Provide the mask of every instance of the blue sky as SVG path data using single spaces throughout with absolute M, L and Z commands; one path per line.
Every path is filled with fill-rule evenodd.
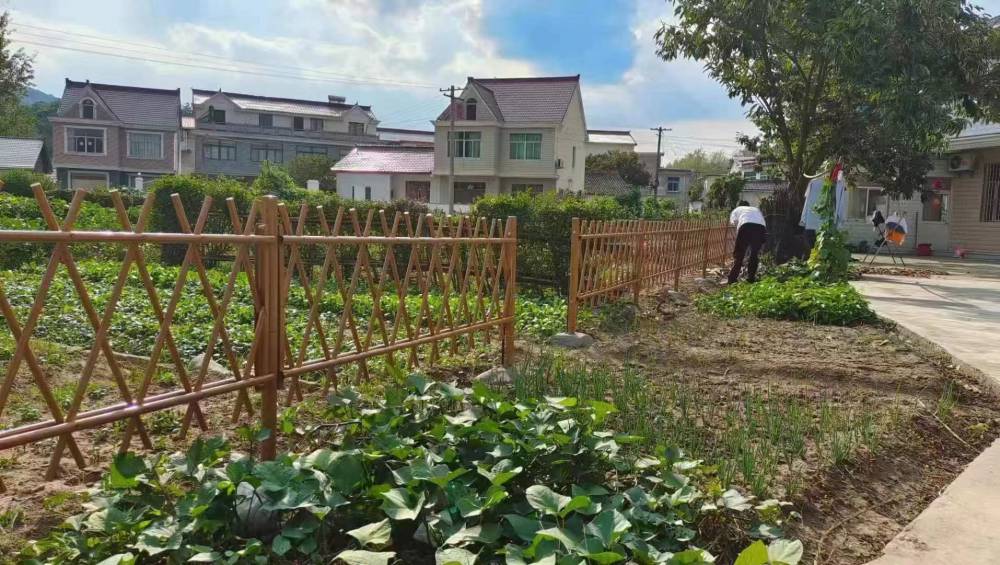
M 322 99 L 333 93 L 372 106 L 383 125 L 427 130 L 444 103 L 437 88 L 464 82 L 466 76 L 528 76 L 581 74 L 586 115 L 590 128 L 629 128 L 645 149 L 656 142 L 648 128 L 660 125 L 674 128 L 667 138 L 666 156 L 678 156 L 692 149 L 733 150 L 736 133 L 752 131 L 739 106 L 692 61 L 664 62 L 656 57 L 653 35 L 662 21 L 670 21 L 673 7 L 663 0 L 325 0 L 244 1 L 62 0 L 0 0 L 0 8 L 12 11 L 16 39 L 28 51 L 36 54 L 36 84 L 42 90 L 59 96 L 65 77 L 100 82 L 182 89 L 182 98 L 189 99 L 192 87 L 291 97 Z M 1000 0 L 979 2 L 992 13 L 1000 12 Z

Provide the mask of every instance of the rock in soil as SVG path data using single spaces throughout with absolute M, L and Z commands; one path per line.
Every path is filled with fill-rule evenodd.
M 513 375 L 511 371 L 503 367 L 494 367 L 476 376 L 473 380 L 483 382 L 491 386 L 502 386 L 507 387 L 513 385 Z
M 214 359 L 209 361 L 207 372 L 207 376 L 211 378 L 225 378 L 233 375 L 230 370 L 218 363 Z M 189 362 L 189 370 L 195 373 L 199 372 L 204 361 L 205 354 L 203 353 L 192 358 Z
M 579 332 L 573 333 L 560 333 L 553 336 L 550 340 L 550 344 L 560 347 L 571 349 L 580 349 L 588 347 L 594 343 L 594 338 L 589 335 Z

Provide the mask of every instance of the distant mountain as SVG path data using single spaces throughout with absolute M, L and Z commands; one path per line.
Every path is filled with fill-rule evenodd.
M 22 99 L 22 104 L 29 106 L 38 102 L 54 102 L 59 100 L 59 98 L 36 89 L 29 87 L 27 93 Z

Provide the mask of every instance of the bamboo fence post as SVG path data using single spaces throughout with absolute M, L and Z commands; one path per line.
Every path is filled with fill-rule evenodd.
M 271 432 L 260 444 L 260 457 L 264 460 L 273 460 L 276 455 L 278 389 L 282 371 L 282 354 L 284 345 L 280 296 L 283 290 L 282 264 L 278 220 L 277 197 L 266 196 L 262 199 L 261 214 L 262 223 L 258 227 L 258 234 L 271 236 L 274 240 L 258 243 L 257 248 L 256 268 L 257 295 L 261 300 L 261 308 L 258 312 L 257 323 L 266 325 L 261 333 L 261 342 L 256 352 L 255 376 L 272 375 L 261 387 L 261 426 Z
M 635 234 L 636 245 L 634 257 L 633 274 L 633 292 L 635 305 L 639 304 L 643 281 L 642 274 L 642 268 L 644 260 L 645 250 L 645 222 L 639 219 L 635 225 L 636 229 L 636 236 Z
M 570 265 L 569 298 L 567 309 L 567 332 L 572 334 L 576 331 L 578 311 L 578 295 L 580 280 L 581 243 L 580 234 L 580 220 L 577 216 L 572 219 L 571 232 Z
M 506 246 L 505 259 L 507 263 L 507 276 L 504 300 L 503 316 L 510 319 L 502 325 L 501 359 L 502 365 L 506 367 L 512 365 L 514 352 L 515 310 L 517 231 L 517 218 L 513 216 L 508 216 L 504 237 L 510 239 L 502 245 Z
M 715 233 L 707 223 L 703 223 L 703 227 L 701 231 L 703 238 L 702 268 L 702 276 L 703 278 L 707 276 L 707 272 L 711 234 Z

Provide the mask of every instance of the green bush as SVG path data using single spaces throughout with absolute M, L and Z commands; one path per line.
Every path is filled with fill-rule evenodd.
M 30 186 L 34 183 L 41 183 L 43 190 L 47 193 L 51 193 L 55 191 L 57 186 L 54 180 L 48 175 L 33 172 L 33 171 L 14 169 L 9 171 L 0 172 L 0 180 L 4 183 L 3 188 L 3 192 L 18 196 L 33 197 L 33 192 Z
M 321 432 L 307 454 L 288 453 L 266 463 L 233 451 L 221 439 L 197 440 L 186 453 L 142 459 L 132 454 L 118 454 L 83 514 L 70 518 L 64 527 L 31 544 L 23 557 L 46 563 L 87 562 L 347 563 L 352 564 L 423 563 L 619 563 L 709 564 L 716 560 L 704 547 L 731 554 L 747 543 L 746 530 L 776 532 L 783 513 L 776 501 L 753 506 L 751 499 L 719 485 L 710 466 L 686 459 L 678 450 L 664 450 L 656 456 L 627 453 L 622 445 L 636 440 L 609 430 L 606 423 L 615 406 L 603 401 L 558 397 L 512 401 L 479 384 L 469 391 L 411 374 L 406 385 L 373 404 L 349 388 L 330 398 L 329 421 L 338 423 L 332 435 L 319 428 L 303 433 Z M 778 539 L 770 546 L 785 564 L 794 565 L 801 554 L 801 542 Z M 268 437 L 264 434 L 244 433 L 246 440 Z
M 847 282 L 825 283 L 804 277 L 797 277 L 782 281 L 768 277 L 754 283 L 741 283 L 727 287 L 716 293 L 700 297 L 697 302 L 699 309 L 727 317 L 743 317 L 748 316 L 810 322 L 821 324 L 846 326 L 867 323 L 875 323 L 878 319 L 864 298 Z
M 297 186 L 296 182 L 286 170 L 265 160 L 261 165 L 259 174 L 251 186 L 253 192 L 263 195 L 273 195 L 282 200 L 301 200 L 305 191 L 304 187 Z
M 305 187 L 308 180 L 318 180 L 322 191 L 336 191 L 336 175 L 330 169 L 335 165 L 336 160 L 326 155 L 300 155 L 285 164 L 285 168 L 298 186 Z
M 48 231 L 48 226 L 41 213 L 35 198 L 15 195 L 0 192 L 0 230 L 33 230 Z M 52 245 L 25 243 L 0 243 L 0 268 L 7 269 L 17 268 L 26 263 L 44 261 L 51 253 Z M 116 215 L 113 211 L 85 201 L 82 205 L 73 229 L 80 230 L 115 230 L 121 228 Z M 71 249 L 78 258 L 110 259 L 118 257 L 119 253 L 116 247 L 93 243 L 72 245 Z M 48 201 L 59 223 L 63 221 L 69 206 L 67 202 L 60 199 L 52 198 Z

